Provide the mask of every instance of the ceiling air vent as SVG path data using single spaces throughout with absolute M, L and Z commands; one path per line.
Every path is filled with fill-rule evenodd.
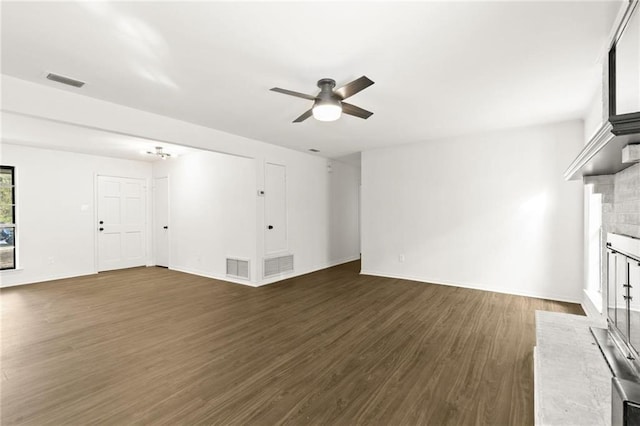
M 67 77 L 51 73 L 48 73 L 46 77 L 47 79 L 64 84 L 79 88 L 83 86 L 86 83 L 84 82 Z

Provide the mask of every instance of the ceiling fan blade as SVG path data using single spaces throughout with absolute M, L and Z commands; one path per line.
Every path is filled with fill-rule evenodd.
M 342 113 L 365 119 L 369 118 L 373 113 L 356 106 L 348 103 L 342 102 Z
M 298 123 L 303 121 L 312 116 L 312 109 L 310 109 L 304 113 L 293 121 L 293 123 Z
M 270 89 L 272 91 L 288 95 L 306 99 L 309 100 L 313 100 L 317 99 L 314 96 L 310 95 L 285 89 L 275 87 Z
M 342 99 L 345 99 L 352 96 L 370 86 L 374 84 L 374 82 L 365 76 L 359 78 L 335 90 L 334 93 L 338 94 Z

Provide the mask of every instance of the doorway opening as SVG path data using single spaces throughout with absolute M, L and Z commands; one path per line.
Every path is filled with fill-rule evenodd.
M 153 193 L 153 226 L 154 248 L 154 255 L 155 265 L 168 268 L 170 263 L 169 242 L 169 190 L 168 177 L 154 178 Z

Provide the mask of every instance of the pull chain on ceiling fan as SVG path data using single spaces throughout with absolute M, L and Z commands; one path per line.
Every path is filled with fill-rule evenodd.
M 369 118 L 373 113 L 343 101 L 375 83 L 365 76 L 363 76 L 335 90 L 334 89 L 336 82 L 332 79 L 326 78 L 319 80 L 317 84 L 320 89 L 320 93 L 316 96 L 309 95 L 302 93 L 275 87 L 269 90 L 280 93 L 305 99 L 314 101 L 313 107 L 294 120 L 293 123 L 298 123 L 303 121 L 311 116 L 320 121 L 334 121 L 341 117 L 342 113 L 365 119 Z

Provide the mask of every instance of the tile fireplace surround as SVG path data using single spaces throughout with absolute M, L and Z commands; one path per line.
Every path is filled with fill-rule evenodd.
M 611 425 L 611 380 L 612 374 L 588 327 L 603 327 L 602 323 L 585 316 L 540 311 L 536 311 L 536 345 L 534 349 L 535 425 Z

